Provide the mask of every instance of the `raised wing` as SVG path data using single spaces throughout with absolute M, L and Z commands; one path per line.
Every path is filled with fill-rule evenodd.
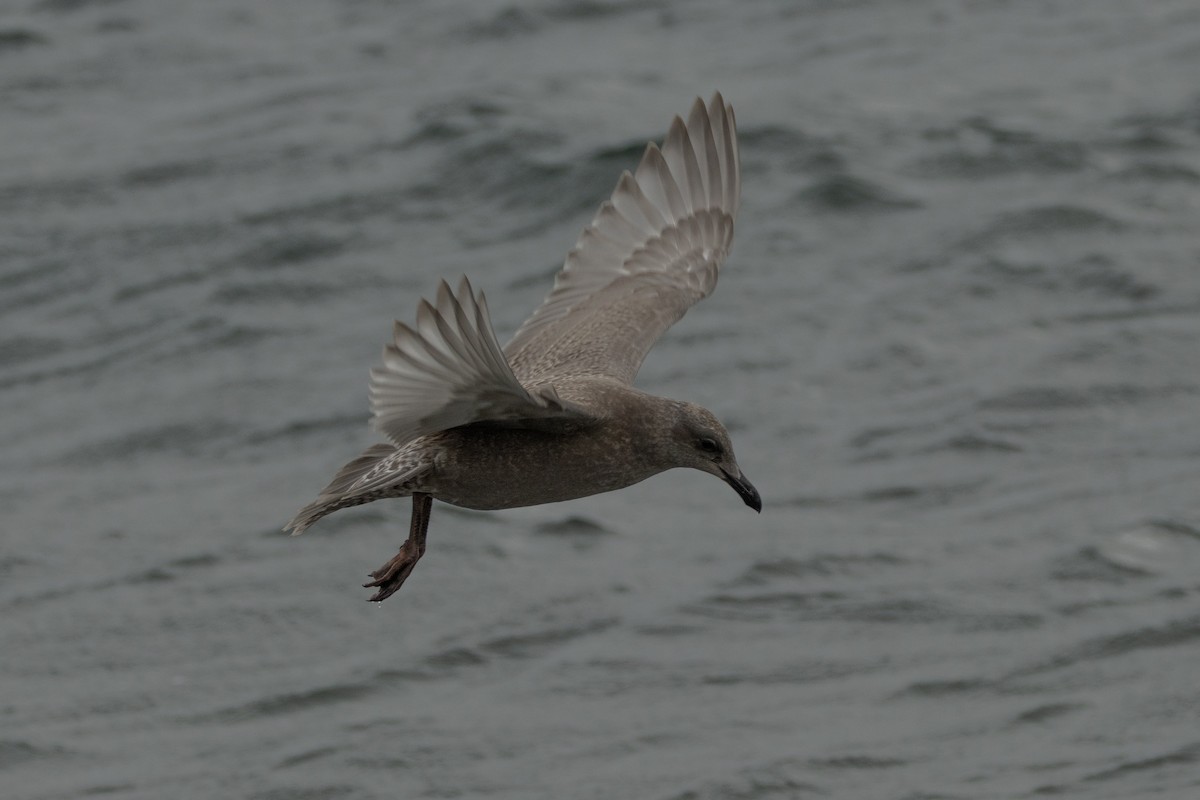
M 740 174 L 735 118 L 732 109 L 717 92 L 707 106 L 697 97 L 686 122 L 676 116 L 661 149 L 651 142 L 634 174 L 624 171 L 610 200 L 604 203 L 569 254 L 546 300 L 522 325 L 504 351 L 515 374 L 526 381 L 576 375 L 606 375 L 631 384 L 648 350 L 662 333 L 716 286 L 718 270 L 730 247 L 740 196 Z
M 423 299 L 418 307 L 416 329 L 396 321 L 393 342 L 383 349 L 383 366 L 371 370 L 370 399 L 376 428 L 398 446 L 426 434 L 476 422 L 493 422 L 551 428 L 556 421 L 577 423 L 591 419 L 585 412 L 559 399 L 550 385 L 528 389 L 517 380 L 501 351 L 494 334 L 483 293 L 475 294 L 466 278 L 462 278 L 456 293 L 442 280 L 435 305 Z

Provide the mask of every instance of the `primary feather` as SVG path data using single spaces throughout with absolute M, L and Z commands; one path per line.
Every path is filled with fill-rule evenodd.
M 523 381 L 573 375 L 605 375 L 630 384 L 655 340 L 692 305 L 713 291 L 719 268 L 729 251 L 740 197 L 740 171 L 734 113 L 718 92 L 707 106 L 697 98 L 685 122 L 677 115 L 661 148 L 650 143 L 634 174 L 623 173 L 611 197 L 601 207 L 568 256 L 543 304 L 526 320 L 504 350 L 516 376 Z

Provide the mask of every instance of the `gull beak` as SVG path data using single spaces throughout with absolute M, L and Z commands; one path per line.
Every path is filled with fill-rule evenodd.
M 760 495 L 756 488 L 739 472 L 736 477 L 722 468 L 721 471 L 725 480 L 738 494 L 747 506 L 760 513 L 762 509 L 762 503 Z

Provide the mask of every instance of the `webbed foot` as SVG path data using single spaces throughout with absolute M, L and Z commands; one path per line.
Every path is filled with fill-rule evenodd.
M 378 590 L 369 600 L 375 603 L 384 600 L 396 592 L 410 575 L 417 562 L 425 552 L 425 544 L 432 503 L 432 495 L 425 493 L 414 493 L 410 534 L 395 556 L 378 569 L 368 574 L 375 580 L 362 585 L 366 588 L 377 588 Z
M 413 539 L 405 541 L 397 554 L 380 568 L 370 573 L 373 581 L 363 584 L 364 588 L 378 588 L 377 592 L 369 599 L 373 602 L 381 601 L 389 597 L 402 586 L 404 582 L 409 576 L 422 554 L 414 544 Z

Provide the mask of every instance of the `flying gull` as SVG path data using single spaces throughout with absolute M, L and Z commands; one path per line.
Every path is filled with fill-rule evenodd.
M 650 142 L 634 174 L 626 171 L 567 257 L 550 293 L 503 349 L 496 340 L 483 293 L 474 291 L 465 276 L 454 290 L 442 280 L 434 303 L 420 301 L 414 327 L 396 321 L 393 342 L 384 348 L 382 365 L 371 371 L 370 396 L 374 427 L 390 441 L 372 446 L 340 470 L 326 488 L 284 527 L 297 535 L 333 511 L 385 498 L 413 497 L 410 533 L 397 555 L 371 574 L 372 601 L 381 601 L 399 589 L 423 554 L 433 499 L 472 509 L 505 509 L 567 500 L 623 488 L 675 467 L 691 467 L 711 474 L 727 482 L 749 507 L 761 512 L 761 496 L 738 467 L 727 431 L 711 412 L 692 403 L 650 395 L 632 387 L 637 372 L 653 343 L 694 304 L 711 293 L 729 249 L 740 198 L 740 172 L 734 112 L 718 92 L 707 105 L 697 97 L 686 120 L 675 116 L 662 148 Z

